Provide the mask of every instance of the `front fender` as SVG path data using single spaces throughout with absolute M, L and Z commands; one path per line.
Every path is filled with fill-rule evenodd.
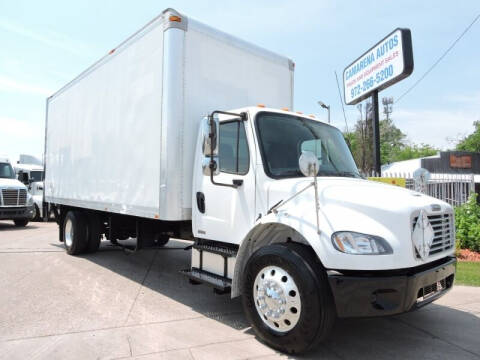
M 309 216 L 295 216 L 291 215 L 286 211 L 279 211 L 276 213 L 270 213 L 258 220 L 243 240 L 237 253 L 233 279 L 232 280 L 232 290 L 231 294 L 232 298 L 240 295 L 241 291 L 242 275 L 246 264 L 251 255 L 259 248 L 275 243 L 281 243 L 291 241 L 302 243 L 312 247 L 321 261 L 323 257 L 318 254 L 324 254 L 325 250 L 321 244 L 326 243 L 324 239 L 329 239 L 324 232 L 317 233 L 316 221 L 315 217 Z

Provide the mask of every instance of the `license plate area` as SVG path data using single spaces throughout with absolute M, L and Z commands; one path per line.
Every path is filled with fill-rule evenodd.
M 417 296 L 417 300 L 416 301 L 417 305 L 422 303 L 430 299 L 440 293 L 450 288 L 453 282 L 453 275 L 450 276 L 423 287 L 419 289 Z

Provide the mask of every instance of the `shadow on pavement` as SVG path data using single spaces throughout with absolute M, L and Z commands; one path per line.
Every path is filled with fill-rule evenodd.
M 38 229 L 39 227 L 30 221 L 25 227 L 17 227 L 15 226 L 13 221 L 11 220 L 0 220 L 0 232 L 21 231 Z
M 438 359 L 478 359 L 480 352 L 478 337 L 480 333 L 480 318 L 470 313 L 441 305 L 431 304 L 421 310 L 397 316 L 385 318 L 355 319 L 339 320 L 329 340 L 314 351 L 300 358 L 310 359 L 387 359 L 431 358 Z M 107 241 L 103 241 L 100 250 L 94 254 L 83 255 L 82 257 L 140 284 L 165 297 L 180 303 L 209 318 L 214 319 L 235 329 L 253 334 L 243 314 L 240 298 L 230 299 L 230 295 L 217 295 L 206 285 L 192 285 L 178 271 L 189 267 L 190 252 L 182 249 L 191 243 L 181 241 L 171 240 L 165 248 L 153 250 L 143 250 L 135 254 L 127 255 L 120 249 L 111 245 Z M 62 243 L 52 245 L 64 247 Z

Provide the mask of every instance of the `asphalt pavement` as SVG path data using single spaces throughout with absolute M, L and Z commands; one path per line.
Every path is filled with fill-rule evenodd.
M 74 257 L 66 254 L 62 244 L 58 242 L 58 230 L 55 223 L 31 223 L 24 229 L 15 228 L 12 222 L 0 221 L 0 359 L 125 359 L 244 359 L 249 358 L 270 359 L 286 357 L 258 341 L 245 319 L 239 299 L 230 300 L 229 295 L 217 295 L 206 285 L 192 286 L 178 271 L 189 266 L 190 252 L 183 249 L 188 243 L 172 239 L 164 249 L 143 251 L 129 255 L 104 240 L 98 253 Z M 453 290 L 434 303 L 418 311 L 390 318 L 340 320 L 328 342 L 302 358 L 307 359 L 480 359 L 480 288 L 461 286 L 454 286 Z

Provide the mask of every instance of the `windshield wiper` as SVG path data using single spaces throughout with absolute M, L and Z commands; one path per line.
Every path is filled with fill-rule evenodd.
M 319 176 L 344 177 L 362 178 L 360 174 L 354 172 L 348 171 L 335 171 L 337 172 L 320 171 L 319 174 Z

